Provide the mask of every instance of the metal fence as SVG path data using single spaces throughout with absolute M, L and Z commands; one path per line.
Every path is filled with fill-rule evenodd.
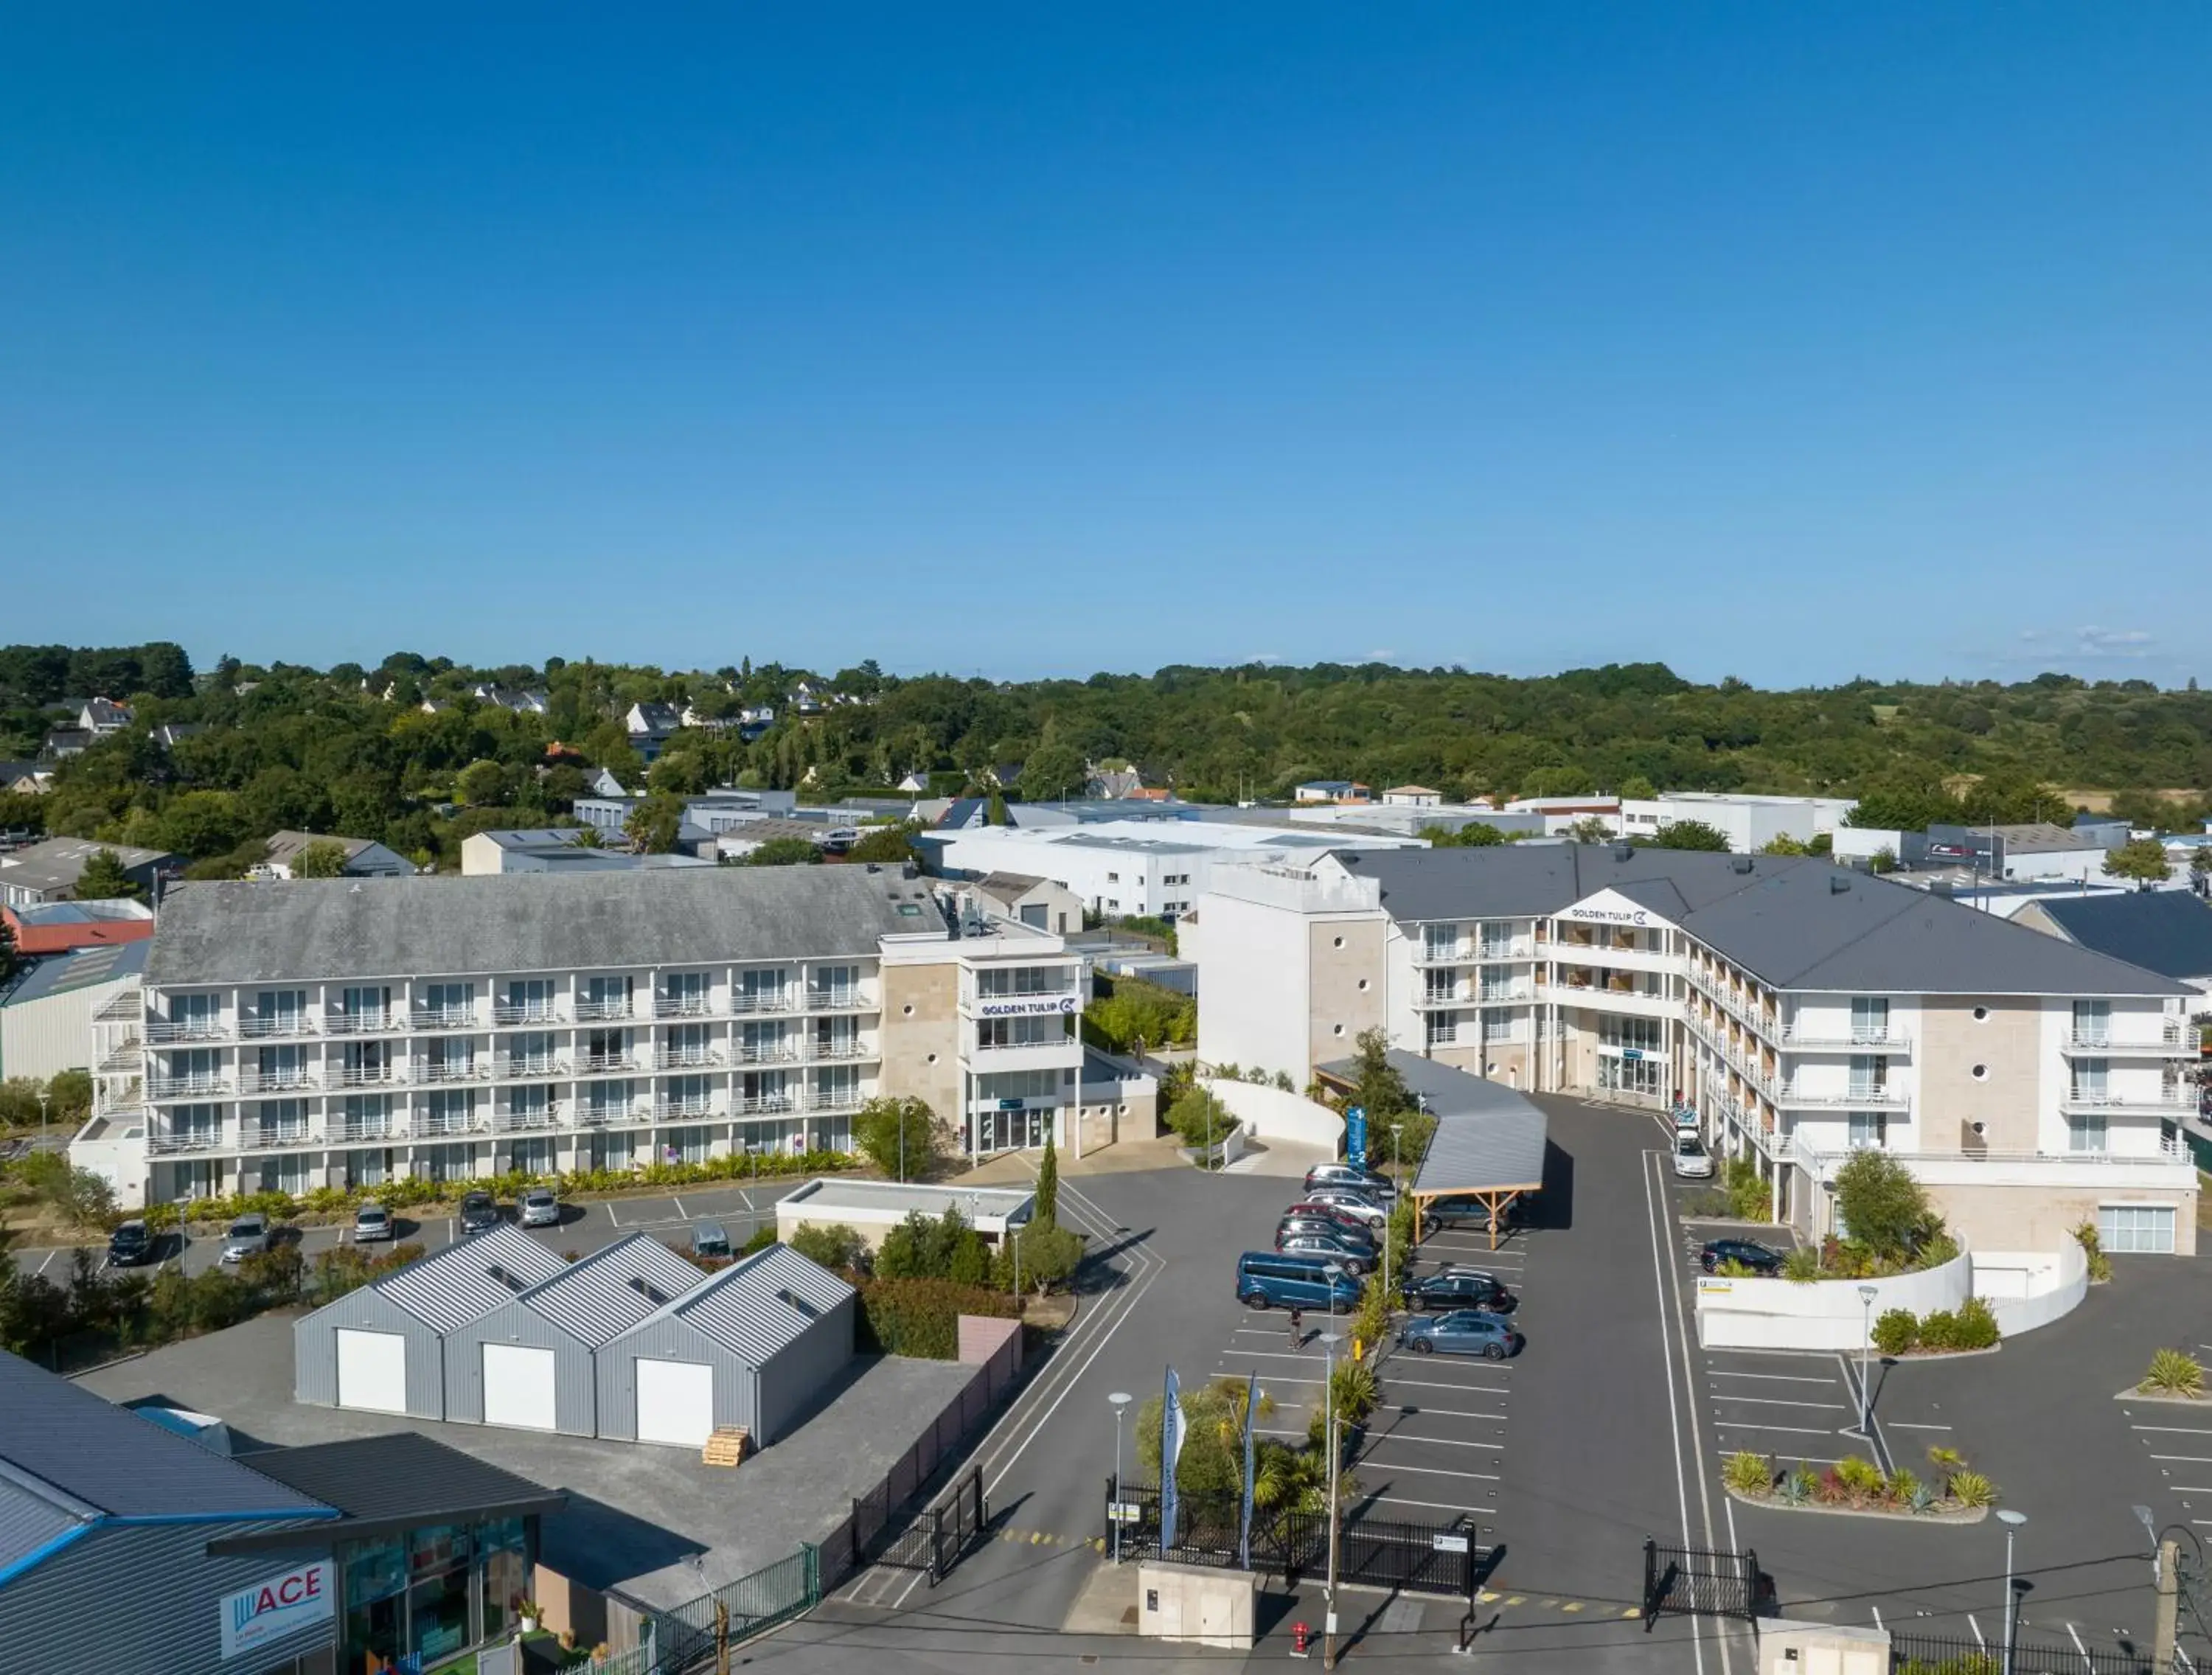
M 2002 1642 L 1993 1641 L 1985 1645 L 1972 1639 L 1954 1640 L 1909 1633 L 1893 1633 L 1889 1665 L 1893 1675 L 2002 1675 L 2005 1663 Z M 2014 1640 L 2011 1665 L 2013 1675 L 2151 1675 L 2154 1662 L 2149 1653 L 2120 1647 L 2081 1646 L 2072 1642 L 2032 1645 Z
M 735 1646 L 813 1608 L 820 1598 L 819 1550 L 804 1545 L 795 1553 L 651 1619 L 653 1636 L 647 1647 L 658 1648 L 658 1659 L 638 1665 L 639 1674 L 678 1675 L 713 1659 L 719 1647 Z
M 1468 1599 L 1486 1571 L 1494 1550 L 1465 1519 L 1431 1523 L 1376 1519 L 1357 1514 L 1340 1519 L 1338 1534 L 1339 1583 Z M 1241 1500 L 1236 1496 L 1181 1496 L 1175 1546 L 1161 1550 L 1160 1492 L 1157 1486 L 1122 1482 L 1118 1488 L 1109 1478 L 1106 1485 L 1106 1539 L 1112 1552 L 1117 1532 L 1122 1559 L 1164 1557 L 1170 1562 L 1228 1568 L 1240 1566 Z M 1293 1578 L 1327 1573 L 1330 1524 L 1327 1512 L 1255 1508 L 1250 1540 L 1250 1568 Z
M 1731 1617 L 1756 1623 L 1761 1599 L 1761 1576 L 1754 1551 L 1662 1546 L 1649 1538 L 1644 1544 L 1644 1620 L 1647 1632 L 1654 1621 L 1664 1615 L 1698 1615 Z

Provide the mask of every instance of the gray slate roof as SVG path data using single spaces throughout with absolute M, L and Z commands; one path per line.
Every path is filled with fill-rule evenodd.
M 313 1499 L 196 1444 L 12 1355 L 0 1351 L 0 1579 L 60 1539 L 102 1522 L 190 1516 L 209 1521 L 328 1519 L 333 1511 Z
M 521 1296 L 522 1304 L 554 1322 L 585 1344 L 598 1348 L 705 1282 L 707 1274 L 647 1234 L 635 1233 L 579 1261 Z M 651 1290 L 641 1290 L 634 1282 L 641 1282 Z
M 1818 857 L 1738 856 L 1717 853 L 1569 844 L 1435 850 L 1339 851 L 1339 859 L 1352 872 L 1380 880 L 1383 908 L 1401 923 L 1548 915 L 1607 889 L 1630 897 L 1776 987 L 1809 991 L 1903 993 L 2160 996 L 2191 992 L 2170 979 L 1921 891 L 1838 866 Z
M 343 1520 L 322 1534 L 328 1538 L 359 1538 L 369 1532 L 364 1526 L 422 1527 L 484 1517 L 558 1511 L 566 1502 L 566 1495 L 483 1461 L 414 1430 L 401 1430 L 384 1435 L 264 1451 L 251 1456 L 257 1470 L 343 1512 Z
M 759 1367 L 801 1336 L 816 1319 L 855 1293 L 853 1286 L 783 1245 L 776 1243 L 718 1273 L 657 1313 L 685 1320 L 748 1364 Z
M 1547 1133 L 1547 1114 L 1524 1095 L 1506 1085 L 1401 1049 L 1391 1049 L 1388 1059 L 1437 1122 L 1435 1135 L 1419 1168 L 1412 1190 L 1417 1193 L 1449 1193 L 1541 1186 Z M 1357 1079 L 1358 1060 L 1347 1058 L 1320 1066 L 1324 1072 L 1347 1083 Z
M 2178 980 L 2212 977 L 2212 906 L 2185 890 L 2154 890 L 2095 896 L 2051 896 L 2034 904 L 2077 945 Z
M 45 891 L 74 887 L 88 864 L 102 850 L 112 851 L 125 869 L 137 869 L 177 859 L 167 852 L 75 838 L 50 838 L 10 853 L 0 865 L 0 883 Z
M 442 1332 L 454 1330 L 562 1272 L 568 1265 L 516 1228 L 504 1223 L 459 1241 L 375 1282 L 380 1293 Z
M 221 984 L 414 974 L 562 971 L 647 965 L 708 965 L 737 960 L 775 961 L 874 953 L 883 934 L 912 932 L 915 922 L 898 916 L 899 902 L 927 901 L 927 886 L 891 871 L 827 866 L 781 869 L 659 868 L 575 875 L 532 873 L 386 879 L 298 880 L 280 889 L 252 883 L 193 883 L 178 886 L 166 899 L 147 974 L 151 985 Z

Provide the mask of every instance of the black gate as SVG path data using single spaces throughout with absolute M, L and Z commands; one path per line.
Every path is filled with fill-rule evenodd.
M 1487 1569 L 1493 1551 L 1468 1519 L 1433 1523 L 1380 1520 L 1356 1514 L 1341 1518 L 1338 1533 L 1339 1582 L 1470 1599 Z M 1106 1550 L 1126 1559 L 1164 1557 L 1171 1562 L 1240 1569 L 1241 1501 L 1235 1496 L 1182 1496 L 1174 1546 L 1162 1551 L 1160 1492 L 1157 1486 L 1122 1483 L 1118 1489 L 1109 1478 L 1106 1484 Z M 1255 1509 L 1250 1534 L 1249 1568 L 1294 1579 L 1328 1572 L 1329 1522 L 1327 1512 Z
M 980 1467 L 972 1469 L 938 1502 L 902 1519 L 879 1513 L 873 1503 L 855 1499 L 854 1519 L 856 1551 L 864 1563 L 926 1572 L 933 1587 L 956 1564 L 979 1537 L 987 1517 Z M 871 1533 L 864 1539 L 861 1535 L 863 1514 L 872 1520 Z
M 1644 1545 L 1644 1617 L 1647 1632 L 1652 1622 L 1665 1615 L 1696 1615 L 1732 1617 L 1756 1624 L 1761 1595 L 1761 1578 L 1754 1551 L 1662 1546 L 1648 1538 Z
M 1889 1668 L 1898 1675 L 2001 1675 L 2005 1665 L 2002 1641 L 1987 1642 L 1899 1632 L 1892 1636 Z M 2014 1643 L 2010 1666 L 2015 1675 L 2151 1675 L 2155 1665 L 2150 1653 L 2123 1644 L 2119 1646 Z

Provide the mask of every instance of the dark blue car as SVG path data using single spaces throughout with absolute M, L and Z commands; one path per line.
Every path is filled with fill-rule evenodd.
M 1474 1310 L 1461 1310 L 1440 1315 L 1408 1319 L 1399 1332 L 1398 1344 L 1413 1353 L 1441 1353 L 1480 1356 L 1498 1361 L 1517 1354 L 1524 1345 L 1525 1338 L 1502 1318 Z

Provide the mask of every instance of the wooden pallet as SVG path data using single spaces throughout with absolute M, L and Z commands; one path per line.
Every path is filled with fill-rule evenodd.
M 749 1429 L 742 1426 L 723 1426 L 716 1428 L 702 1449 L 702 1463 L 709 1466 L 735 1467 L 741 1464 L 749 1447 Z

